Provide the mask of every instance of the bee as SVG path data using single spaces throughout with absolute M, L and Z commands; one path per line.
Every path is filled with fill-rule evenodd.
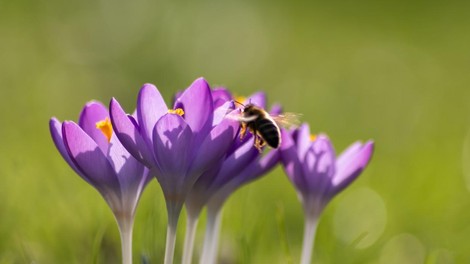
M 298 123 L 296 114 L 291 113 L 287 113 L 283 115 L 272 116 L 265 110 L 251 103 L 246 105 L 236 102 L 244 107 L 241 110 L 241 115 L 236 119 L 241 122 L 240 139 L 241 141 L 246 135 L 247 131 L 254 135 L 255 139 L 254 145 L 261 153 L 263 147 L 267 145 L 275 149 L 279 148 L 281 141 L 281 137 L 280 126 L 288 126 L 292 124 Z

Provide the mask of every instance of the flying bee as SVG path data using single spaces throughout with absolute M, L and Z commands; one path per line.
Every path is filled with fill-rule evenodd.
M 240 139 L 241 141 L 246 136 L 247 130 L 254 135 L 255 139 L 254 146 L 262 153 L 262 148 L 266 145 L 277 150 L 281 143 L 281 137 L 280 126 L 287 126 L 298 123 L 297 115 L 292 113 L 287 113 L 282 115 L 272 116 L 265 110 L 262 108 L 250 103 L 246 105 L 236 102 L 244 107 L 241 110 L 241 115 L 236 118 L 237 120 L 241 122 Z

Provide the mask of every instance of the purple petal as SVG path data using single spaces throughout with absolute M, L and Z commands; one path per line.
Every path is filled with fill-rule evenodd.
M 64 143 L 66 147 L 71 159 L 79 170 L 83 172 L 94 186 L 103 194 L 110 190 L 113 192 L 120 193 L 120 187 L 118 179 L 112 167 L 94 140 L 77 125 L 73 122 L 64 122 L 62 129 L 64 139 Z
M 203 141 L 200 146 L 193 162 L 191 166 L 191 170 L 197 173 L 201 173 L 205 171 L 215 163 L 219 161 L 226 153 L 230 147 L 238 130 L 240 125 L 239 122 L 226 118 L 220 124 L 213 128 Z
M 307 152 L 312 144 L 310 143 L 312 143 L 309 126 L 308 124 L 304 123 L 297 129 L 296 142 L 299 159 L 302 160 L 304 159 Z
M 270 115 L 274 116 L 279 115 L 283 112 L 282 107 L 280 104 L 275 104 L 271 107 L 270 112 L 269 110 Z
M 219 162 L 207 170 L 198 177 L 196 181 L 192 187 L 189 195 L 186 200 L 189 201 L 188 199 L 198 200 L 200 201 L 191 201 L 188 203 L 191 203 L 190 207 L 195 204 L 204 205 L 208 198 L 218 189 L 214 185 L 216 180 L 219 176 L 219 172 L 222 166 L 223 162 L 221 159 Z
M 232 100 L 232 95 L 226 88 L 220 87 L 212 90 L 212 96 L 214 104 L 214 107 L 215 109 L 221 106 L 227 102 Z
M 137 159 L 143 163 L 148 167 L 155 166 L 155 162 L 151 151 L 143 138 L 137 125 L 130 115 L 129 117 L 124 111 L 118 102 L 118 101 L 113 98 L 110 103 L 110 113 L 113 129 L 119 139 L 124 147 Z
M 253 162 L 235 177 L 217 190 L 213 193 L 208 202 L 208 204 L 212 203 L 219 204 L 223 203 L 236 189 L 249 182 L 257 179 L 262 176 L 266 175 L 269 170 L 273 169 L 275 165 L 279 162 L 280 158 L 280 151 L 276 150 L 272 150 L 263 157 Z
M 191 150 L 193 134 L 189 126 L 181 116 L 174 114 L 166 114 L 156 124 L 153 134 L 154 151 L 157 158 L 160 171 L 164 175 L 157 175 L 158 179 L 163 186 L 171 185 L 173 189 L 183 183 L 189 167 L 191 155 Z
M 192 83 L 176 101 L 175 108 L 183 108 L 184 112 L 184 118 L 194 134 L 202 133 L 202 135 L 206 135 L 210 130 L 212 126 L 213 112 L 214 111 L 212 97 L 210 88 L 208 84 L 203 78 L 199 78 Z
M 147 176 L 148 171 L 143 164 L 139 162 L 129 154 L 129 153 L 124 147 L 115 135 L 111 136 L 108 159 L 119 179 L 123 193 L 127 192 L 134 196 L 139 194 L 134 193 L 142 184 L 144 181 L 145 183 L 149 180 Z
M 269 152 L 256 162 L 255 166 L 246 168 L 250 173 L 250 174 L 243 177 L 241 177 L 245 179 L 243 183 L 243 184 L 258 178 L 266 174 L 276 166 L 280 160 L 281 156 L 279 150 L 271 150 Z
M 357 141 L 352 144 L 345 150 L 343 151 L 337 159 L 336 163 L 336 167 L 343 167 L 345 163 L 345 162 L 349 162 L 350 158 L 355 155 L 361 150 L 363 146 L 362 142 L 358 141 Z
M 247 98 L 243 104 L 245 104 L 245 105 L 249 103 L 253 104 L 264 109 L 265 107 L 266 109 L 266 94 L 263 92 L 256 92 Z
M 235 109 L 235 105 L 233 101 L 227 101 L 222 105 L 215 109 L 214 114 L 212 126 L 215 126 L 219 124 L 224 118 L 228 118 L 227 115 Z M 236 112 L 233 112 L 234 115 L 236 115 Z
M 335 175 L 333 179 L 334 190 L 333 191 L 334 193 L 338 193 L 356 179 L 365 168 L 369 162 L 372 156 L 374 149 L 374 142 L 368 140 L 361 149 L 354 154 L 348 155 L 347 159 L 343 160 L 341 167 L 337 166 Z
M 284 129 L 282 129 L 281 132 L 282 139 L 280 149 L 281 156 L 281 160 L 284 166 L 284 170 L 289 178 L 294 184 L 298 190 L 305 193 L 308 189 L 307 184 L 304 178 L 304 172 L 301 164 L 299 158 L 295 143 L 290 133 Z
M 239 174 L 242 169 L 246 168 L 250 164 L 255 161 L 259 155 L 259 151 L 253 146 L 254 142 L 254 138 L 252 138 L 238 148 L 229 156 L 225 160 L 215 181 L 213 185 L 221 186 L 231 180 Z
M 265 175 L 277 165 L 280 159 L 280 150 L 270 150 L 267 154 L 260 158 L 259 155 L 258 158 L 245 168 L 239 173 L 224 185 L 221 189 L 222 191 L 227 192 L 226 197 L 231 193 L 241 186 L 259 178 Z
M 330 188 L 335 169 L 335 156 L 332 144 L 326 136 L 319 135 L 316 140 L 312 143 L 310 148 L 306 152 L 303 164 L 305 179 L 309 187 L 309 192 L 321 195 L 327 192 Z
M 182 93 L 183 95 L 184 90 L 178 90 L 173 96 L 172 101 L 172 102 L 173 107 L 180 96 L 181 98 Z
M 102 104 L 98 102 L 90 102 L 85 105 L 80 115 L 78 123 L 81 128 L 96 142 L 105 155 L 109 147 L 108 140 L 101 130 L 96 127 L 96 123 L 104 120 L 109 117 L 108 111 L 106 107 Z
M 49 124 L 50 132 L 54 143 L 56 147 L 61 155 L 73 170 L 88 182 L 89 182 L 89 179 L 84 175 L 78 169 L 72 161 L 67 151 L 63 141 L 62 132 L 62 124 L 55 118 L 51 118 Z
M 168 112 L 168 109 L 159 91 L 154 85 L 150 84 L 145 84 L 141 89 L 138 96 L 137 105 L 137 115 L 138 121 L 141 131 L 143 138 L 150 144 L 152 141 L 153 130 L 156 123 L 162 116 Z

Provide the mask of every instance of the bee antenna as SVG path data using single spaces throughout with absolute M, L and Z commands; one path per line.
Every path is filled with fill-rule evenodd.
M 244 107 L 245 107 L 245 105 L 235 100 L 232 101 L 234 102 Z

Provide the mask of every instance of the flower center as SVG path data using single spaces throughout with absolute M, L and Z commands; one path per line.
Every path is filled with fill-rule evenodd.
M 185 114 L 183 109 L 182 108 L 178 108 L 176 109 L 170 109 L 169 108 L 168 113 L 172 114 L 176 114 L 180 116 L 183 116 Z
M 96 128 L 100 130 L 104 135 L 107 139 L 109 143 L 110 142 L 113 131 L 111 122 L 109 118 L 107 116 L 105 119 L 96 123 Z
M 317 136 L 315 134 L 311 134 L 310 137 L 310 139 L 312 142 L 316 140 Z

